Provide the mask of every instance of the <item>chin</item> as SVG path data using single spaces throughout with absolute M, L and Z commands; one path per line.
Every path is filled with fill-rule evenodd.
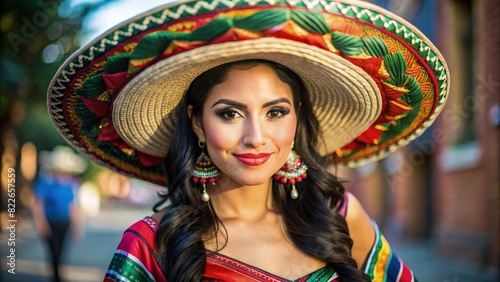
M 238 182 L 243 186 L 256 186 L 268 183 L 272 181 L 272 175 L 270 176 L 265 178 L 259 177 L 260 178 L 247 179 L 243 179 L 239 181 Z
M 231 182 L 235 182 L 242 186 L 256 186 L 268 183 L 273 180 L 274 173 L 278 171 L 281 166 L 277 168 L 274 166 L 263 166 L 258 168 L 254 167 L 253 169 L 249 169 L 245 167 L 245 169 L 238 168 L 234 168 L 229 174 L 222 172 L 221 176 L 224 175 L 224 178 L 229 178 Z M 271 170 L 273 173 L 270 174 Z
M 260 177 L 251 177 L 251 175 L 247 173 L 246 173 L 245 177 L 241 177 L 242 174 L 232 176 L 227 174 L 222 177 L 220 175 L 219 178 L 218 183 L 224 185 L 224 184 L 228 184 L 231 182 L 236 183 L 240 186 L 256 186 L 261 185 L 267 183 L 272 180 L 272 176 L 266 177 L 258 176 Z

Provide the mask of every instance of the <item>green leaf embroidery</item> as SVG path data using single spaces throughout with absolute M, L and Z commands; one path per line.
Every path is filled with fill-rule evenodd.
M 310 12 L 311 11 L 293 11 L 291 15 L 291 19 L 297 24 L 310 32 L 323 35 L 328 33 L 331 31 L 322 14 Z
M 404 73 L 407 69 L 407 65 L 405 60 L 401 52 L 397 50 L 397 52 L 384 56 L 384 64 L 391 78 L 386 81 L 387 83 L 398 86 L 403 86 L 405 80 Z
M 196 41 L 209 41 L 227 32 L 232 26 L 232 20 L 224 17 L 219 17 L 193 31 L 189 37 L 189 40 Z
M 82 97 L 91 99 L 96 97 L 103 93 L 103 92 L 107 90 L 107 88 L 102 77 L 102 73 L 98 73 L 89 77 L 84 83 L 81 88 L 77 89 L 76 93 Z
M 123 53 L 117 55 L 111 56 L 107 58 L 105 67 L 103 71 L 103 73 L 107 74 L 111 74 L 123 72 L 127 72 L 128 66 L 130 59 L 131 53 Z
M 383 57 L 389 54 L 387 46 L 383 40 L 379 38 L 370 36 L 366 36 L 361 38 L 362 41 L 364 46 L 363 47 L 363 51 L 367 54 L 373 57 Z
M 247 17 L 243 18 L 242 17 L 233 19 L 234 25 L 236 27 L 248 30 L 257 31 L 265 30 L 273 27 L 283 23 L 290 19 L 291 15 L 290 10 L 286 9 L 275 9 L 271 10 L 266 10 L 259 12 Z
M 145 37 L 140 40 L 135 50 L 132 54 L 130 58 L 132 60 L 137 60 L 144 59 L 157 56 L 161 54 L 168 46 L 172 40 L 179 39 L 186 39 L 188 35 L 187 33 L 176 33 L 165 31 L 146 35 Z
M 358 37 L 352 35 L 339 32 L 333 32 L 332 34 L 332 38 L 331 40 L 333 45 L 341 52 L 349 56 L 353 56 L 358 55 L 362 52 L 362 49 L 361 49 L 364 45 L 362 40 Z

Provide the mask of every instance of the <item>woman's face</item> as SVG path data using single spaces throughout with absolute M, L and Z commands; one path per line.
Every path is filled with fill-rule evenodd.
M 285 163 L 291 148 L 295 133 L 297 122 L 296 111 L 293 106 L 292 92 L 288 84 L 281 81 L 273 69 L 268 66 L 261 64 L 245 70 L 237 69 L 230 70 L 225 81 L 212 88 L 203 106 L 203 113 L 201 120 L 193 116 L 193 128 L 200 140 L 206 143 L 208 154 L 214 163 L 219 169 L 219 183 L 235 182 L 240 185 L 256 185 L 267 183 L 275 172 Z

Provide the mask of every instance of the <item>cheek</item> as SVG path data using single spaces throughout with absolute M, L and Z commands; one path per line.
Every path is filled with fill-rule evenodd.
M 276 160 L 275 167 L 272 168 L 273 172 L 279 170 L 287 161 L 289 154 L 291 151 L 292 146 L 295 135 L 295 128 L 293 124 L 289 124 L 287 128 L 280 130 L 275 131 L 275 136 L 273 142 L 278 149 L 278 153 L 276 156 Z
M 280 152 L 282 152 L 288 154 L 290 148 L 291 148 L 293 141 L 294 137 L 294 133 L 292 130 L 289 130 L 281 132 L 281 134 L 275 134 L 278 136 L 274 138 L 273 142 L 276 147 L 279 148 Z
M 233 147 L 237 144 L 239 137 L 233 128 L 226 126 L 221 125 L 221 123 L 215 120 L 206 119 L 204 123 L 204 132 L 206 140 L 207 146 L 216 150 L 227 150 Z M 218 153 L 216 152 L 210 152 L 213 153 Z
M 275 144 L 279 147 L 282 147 L 291 148 L 296 132 L 296 122 L 294 121 L 290 121 L 282 127 L 273 129 L 274 135 L 274 140 Z

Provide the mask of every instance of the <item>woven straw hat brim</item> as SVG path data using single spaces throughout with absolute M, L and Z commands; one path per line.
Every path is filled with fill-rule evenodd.
M 136 150 L 158 157 L 165 157 L 168 151 L 173 130 L 178 113 L 175 109 L 191 82 L 204 71 L 225 63 L 249 59 L 263 59 L 283 64 L 301 76 L 310 94 L 312 103 L 327 145 L 316 149 L 325 154 L 345 145 L 367 129 L 380 114 L 382 103 L 377 85 L 373 81 L 364 71 L 346 60 L 331 53 L 309 45 L 284 39 L 270 38 L 232 42 L 200 47 L 161 61 L 149 67 L 128 83 L 115 100 L 112 120 L 117 131 L 124 140 Z

